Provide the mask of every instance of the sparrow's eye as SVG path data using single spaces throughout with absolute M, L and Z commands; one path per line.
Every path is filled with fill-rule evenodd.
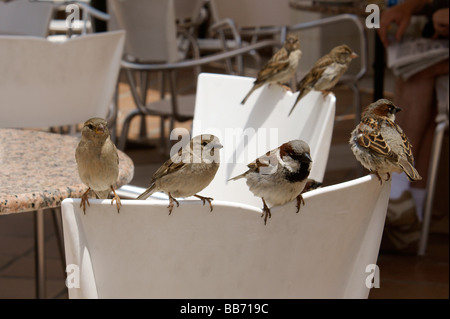
M 95 125 L 89 124 L 87 125 L 90 130 L 94 130 L 94 126 Z
M 204 147 L 208 145 L 208 142 L 206 141 L 204 141 L 200 144 Z

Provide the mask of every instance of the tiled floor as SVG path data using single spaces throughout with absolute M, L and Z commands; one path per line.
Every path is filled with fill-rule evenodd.
M 380 271 L 380 288 L 372 289 L 369 298 L 373 299 L 386 298 L 449 298 L 449 248 L 448 225 L 448 199 L 435 204 L 439 212 L 436 215 L 438 220 L 433 220 L 433 227 L 426 256 L 420 257 L 414 254 L 406 254 L 380 253 L 378 264 Z M 0 298 L 35 298 L 34 261 L 34 241 L 33 212 L 0 216 Z M 365 173 L 353 157 L 347 144 L 349 134 L 354 125 L 352 119 L 335 123 L 332 145 L 324 183 L 328 185 L 352 179 Z M 53 224 L 52 214 L 49 210 L 46 214 L 46 298 L 67 298 L 64 269 Z M 166 158 L 155 148 L 134 146 L 130 143 L 125 152 L 133 159 L 135 166 L 135 176 L 131 184 L 145 187 L 153 173 Z M 119 124 L 130 109 L 134 107 L 127 85 L 122 84 L 120 88 L 119 105 L 120 105 Z M 346 89 L 336 89 L 337 103 L 337 114 L 347 113 L 350 97 Z M 150 143 L 157 145 L 159 119 L 148 117 Z M 448 191 L 448 169 L 447 176 L 437 183 L 444 186 L 445 195 Z M 134 120 L 130 134 L 132 138 L 136 136 L 138 120 Z M 371 101 L 371 96 L 363 92 L 363 104 L 365 105 Z M 448 151 L 442 160 L 448 166 Z M 445 140 L 448 149 L 448 135 Z M 189 123 L 184 123 L 184 127 L 189 127 Z

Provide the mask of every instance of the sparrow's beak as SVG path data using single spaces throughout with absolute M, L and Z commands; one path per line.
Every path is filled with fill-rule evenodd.
M 103 134 L 105 130 L 105 127 L 102 125 L 98 125 L 100 126 L 96 127 L 95 132 L 97 134 Z
M 396 107 L 395 110 L 395 114 L 401 111 L 402 109 L 398 107 Z
M 357 58 L 359 56 L 354 52 L 353 51 L 350 57 L 353 59 Z
M 312 162 L 312 159 L 309 153 L 304 153 L 303 156 L 302 161 L 305 162 Z

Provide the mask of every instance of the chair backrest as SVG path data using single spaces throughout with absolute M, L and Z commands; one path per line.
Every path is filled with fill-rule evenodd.
M 173 0 L 159 1 L 161 0 L 108 0 L 108 11 L 119 28 L 127 31 L 127 36 L 125 46 L 125 53 L 141 62 L 158 62 L 162 63 L 175 62 L 179 60 L 177 41 L 177 34 L 175 12 Z
M 26 35 L 42 37 L 46 37 L 49 32 L 49 26 L 54 10 L 53 4 L 51 2 L 47 2 L 23 0 L 16 0 L 5 2 L 0 0 L 0 34 L 21 35 Z
M 243 179 L 236 181 L 227 181 L 231 178 L 246 171 L 247 164 L 269 151 L 290 140 L 297 139 L 302 139 L 308 143 L 310 147 L 313 164 L 310 176 L 318 181 L 323 181 L 331 143 L 335 112 L 335 97 L 331 94 L 324 98 L 320 92 L 311 92 L 298 103 L 292 114 L 288 116 L 290 110 L 293 105 L 298 93 L 285 92 L 279 85 L 264 86 L 253 93 L 243 106 L 240 102 L 253 85 L 254 78 L 229 75 L 201 73 L 198 79 L 195 110 L 192 131 L 193 136 L 204 133 L 212 133 L 219 138 L 224 148 L 220 150 L 221 154 L 221 162 L 220 167 L 212 183 L 201 192 L 206 196 L 210 196 L 216 199 L 228 200 L 260 206 L 262 201 L 253 195 L 248 189 Z
M 114 91 L 116 87 L 125 36 L 124 31 L 116 31 L 82 36 L 71 39 L 61 43 L 53 43 L 45 39 L 23 36 L 0 36 L 0 94 L 1 98 L 0 109 L 3 114 L 0 118 L 0 127 L 33 127 L 37 128 L 54 126 L 71 125 L 82 123 L 91 117 L 106 117 L 113 98 Z
M 215 21 L 219 21 L 230 17 L 239 28 L 250 28 L 279 26 L 277 27 L 285 26 L 290 24 L 290 13 L 289 0 L 210 0 L 211 9 L 214 22 Z
M 206 2 L 203 0 L 174 0 L 175 16 L 177 21 L 182 24 L 187 22 L 191 23 L 195 23 L 199 18 L 203 4 Z
M 63 229 L 68 276 L 69 298 L 316 298 L 368 298 L 376 264 L 390 190 L 390 182 L 380 183 L 372 174 L 358 179 L 304 193 L 305 204 L 296 215 L 294 202 L 272 209 L 272 217 L 265 226 L 260 217 L 261 210 L 248 205 L 215 200 L 213 213 L 199 201 L 182 200 L 169 217 L 167 209 L 167 201 L 154 200 L 140 201 L 123 199 L 120 214 L 115 211 L 108 200 L 91 200 L 85 215 L 80 208 L 80 199 L 65 199 L 62 204 Z

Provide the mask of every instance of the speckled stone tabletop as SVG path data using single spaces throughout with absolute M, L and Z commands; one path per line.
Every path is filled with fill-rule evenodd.
M 79 198 L 87 188 L 81 181 L 78 174 L 75 156 L 75 151 L 79 141 L 78 137 L 69 136 L 32 130 L 10 129 L 0 128 L 0 214 L 5 214 L 57 207 L 61 205 L 62 200 L 66 198 Z M 118 187 L 129 183 L 133 177 L 134 167 L 132 160 L 124 153 L 119 150 L 119 177 L 117 183 Z

